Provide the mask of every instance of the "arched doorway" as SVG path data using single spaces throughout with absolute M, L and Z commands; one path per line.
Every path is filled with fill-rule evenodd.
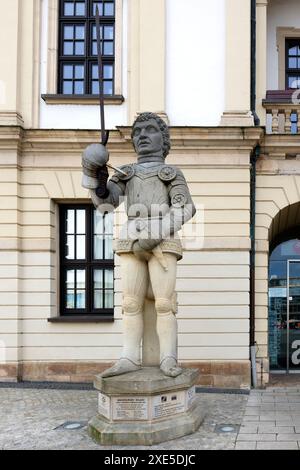
M 289 230 L 275 239 L 271 246 L 269 265 L 269 314 L 268 327 L 269 334 L 268 343 L 270 367 L 270 372 L 296 373 L 300 373 L 300 230 L 299 229 Z

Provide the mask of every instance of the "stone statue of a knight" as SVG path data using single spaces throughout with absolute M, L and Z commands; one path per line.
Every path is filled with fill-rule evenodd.
M 160 368 L 166 376 L 177 377 L 183 370 L 177 365 L 177 322 L 175 314 L 177 306 L 175 290 L 177 261 L 182 258 L 182 248 L 178 233 L 184 223 L 191 219 L 195 213 L 195 207 L 192 201 L 186 181 L 180 169 L 165 163 L 170 147 L 169 130 L 164 121 L 154 113 L 141 113 L 133 124 L 132 137 L 134 147 L 138 157 L 136 163 L 123 166 L 108 180 L 108 152 L 102 144 L 94 144 L 87 147 L 82 157 L 83 173 L 82 185 L 89 189 L 94 204 L 100 212 L 107 212 L 108 207 L 116 208 L 124 200 L 128 218 L 115 245 L 115 251 L 121 258 L 121 275 L 123 295 L 123 351 L 117 363 L 103 373 L 101 377 L 108 377 L 138 370 L 141 366 L 141 342 L 143 337 L 145 300 L 150 296 L 154 299 L 157 317 L 156 322 L 156 331 L 159 339 L 160 359 Z

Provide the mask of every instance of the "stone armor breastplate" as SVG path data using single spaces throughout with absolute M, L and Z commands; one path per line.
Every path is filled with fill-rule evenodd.
M 126 211 L 129 218 L 140 217 L 144 217 L 164 215 L 168 212 L 170 203 L 167 186 L 163 181 L 161 181 L 157 175 L 157 171 L 154 173 L 147 174 L 136 171 L 135 175 L 127 182 L 125 194 L 126 198 Z

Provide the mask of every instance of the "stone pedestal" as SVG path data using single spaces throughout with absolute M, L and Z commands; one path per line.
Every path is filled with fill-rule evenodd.
M 183 373 L 175 378 L 165 377 L 158 367 L 144 367 L 139 371 L 108 378 L 96 377 L 94 384 L 99 393 L 98 404 L 98 414 L 90 420 L 88 430 L 91 437 L 102 445 L 152 445 L 183 436 L 195 432 L 203 420 L 204 412 L 199 403 L 199 398 L 195 393 L 195 385 L 199 372 L 194 369 L 184 369 Z

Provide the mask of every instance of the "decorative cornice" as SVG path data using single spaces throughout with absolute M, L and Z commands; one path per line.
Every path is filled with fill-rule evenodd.
M 0 127 L 0 149 L 14 149 L 18 147 L 22 155 L 34 154 L 45 155 L 75 155 L 80 153 L 88 144 L 99 141 L 99 130 L 56 130 L 50 129 L 26 130 L 19 127 L 6 127 Z M 232 150 L 238 150 L 242 152 L 248 152 L 252 150 L 254 146 L 261 141 L 264 132 L 262 128 L 254 127 L 249 128 L 207 127 L 170 127 L 171 145 L 171 153 L 178 153 L 183 151 L 188 154 L 192 154 L 196 151 L 209 153 L 215 151 L 221 151 L 228 152 Z M 119 127 L 115 130 L 110 131 L 108 148 L 111 153 L 124 154 L 133 153 L 133 149 L 131 139 L 131 127 Z

